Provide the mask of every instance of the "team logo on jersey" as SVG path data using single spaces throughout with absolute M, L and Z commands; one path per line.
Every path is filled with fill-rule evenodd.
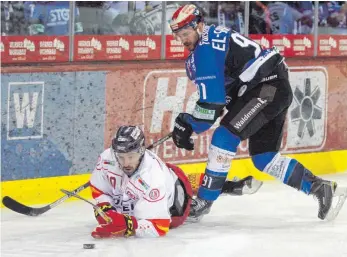
M 152 189 L 149 194 L 150 199 L 152 200 L 156 200 L 158 199 L 160 195 L 160 191 L 157 189 Z

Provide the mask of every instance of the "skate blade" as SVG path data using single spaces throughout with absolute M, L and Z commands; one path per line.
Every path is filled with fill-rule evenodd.
M 242 194 L 253 194 L 257 192 L 261 187 L 263 184 L 263 182 L 255 179 L 253 178 L 252 177 L 251 184 L 252 185 L 248 185 L 247 181 L 246 184 L 242 189 Z
M 338 215 L 345 202 L 347 198 L 347 188 L 345 187 L 337 187 L 334 194 L 334 200 L 337 200 L 337 204 L 336 202 L 335 206 L 332 206 L 327 215 L 325 219 L 327 221 L 331 221 L 335 219 Z
M 201 221 L 203 217 L 203 215 L 202 215 L 198 217 L 190 217 L 188 216 L 186 220 L 187 223 L 197 223 Z

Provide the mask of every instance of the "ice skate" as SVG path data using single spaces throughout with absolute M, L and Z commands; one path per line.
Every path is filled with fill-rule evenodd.
M 203 216 L 204 215 L 209 213 L 212 205 L 213 201 L 208 201 L 198 197 L 194 199 L 193 198 L 192 202 L 188 220 L 192 222 L 197 222 L 201 220 Z
M 312 187 L 310 194 L 314 195 L 314 197 L 318 199 L 319 205 L 318 217 L 323 220 L 327 220 L 329 221 L 334 220 L 337 216 L 343 205 L 347 197 L 347 189 L 342 187 L 338 187 L 336 182 L 319 179 L 317 181 L 313 182 Z M 338 201 L 334 204 L 334 200 Z
M 222 191 L 225 194 L 238 196 L 246 194 L 253 194 L 257 192 L 260 188 L 262 186 L 263 182 L 255 179 L 251 176 L 249 176 L 237 181 L 226 181 L 223 186 Z

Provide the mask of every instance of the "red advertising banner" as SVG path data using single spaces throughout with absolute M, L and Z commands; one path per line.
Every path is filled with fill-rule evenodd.
M 67 62 L 69 59 L 69 36 L 1 36 L 0 46 L 2 63 L 17 63 L 40 62 Z
M 184 59 L 189 55 L 189 51 L 185 49 L 184 45 L 179 41 L 174 39 L 175 38 L 171 35 L 167 35 L 166 38 L 166 59 Z
M 318 56 L 347 56 L 347 36 L 345 35 L 319 35 L 318 38 Z
M 314 52 L 314 39 L 313 35 L 275 35 L 257 34 L 253 34 L 249 36 L 249 37 L 266 48 L 275 46 L 279 49 L 280 53 L 287 57 L 304 56 L 313 56 Z
M 104 35 L 76 35 L 74 38 L 74 61 L 99 60 L 135 60 L 152 59 L 150 60 L 160 59 L 161 49 L 161 35 L 147 36 L 140 36 Z

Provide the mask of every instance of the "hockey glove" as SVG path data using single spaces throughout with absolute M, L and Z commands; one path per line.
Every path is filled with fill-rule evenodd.
M 128 237 L 134 235 L 138 225 L 137 221 L 135 217 L 124 214 L 121 214 L 114 211 L 111 211 L 106 214 L 113 220 L 110 224 L 104 224 L 97 226 L 91 234 L 92 237 L 97 238 L 122 237 Z
M 193 139 L 191 139 L 191 136 L 193 132 L 191 125 L 184 119 L 190 114 L 184 113 L 180 113 L 177 117 L 175 121 L 174 128 L 172 135 L 173 141 L 178 148 L 183 148 L 187 150 L 194 150 L 194 146 Z
M 103 212 L 105 212 L 106 215 L 109 216 L 111 215 L 111 212 L 117 212 L 115 208 L 109 203 L 108 202 L 105 202 L 97 204 Z M 94 209 L 94 213 L 95 217 L 100 225 L 104 224 L 108 224 L 107 223 L 99 213 Z

